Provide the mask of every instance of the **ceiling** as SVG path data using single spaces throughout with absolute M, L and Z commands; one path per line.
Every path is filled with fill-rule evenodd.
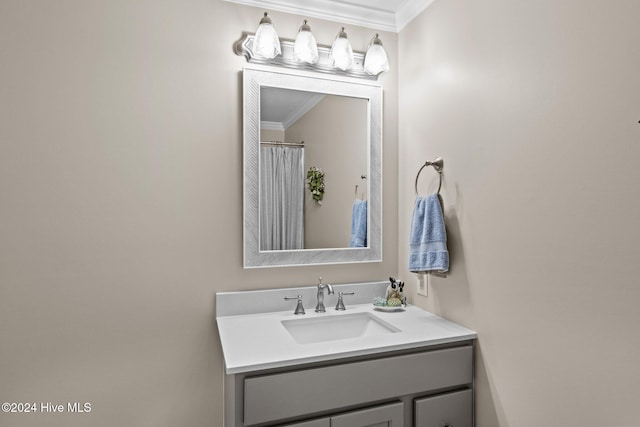
M 291 125 L 315 106 L 326 95 L 310 92 L 269 87 L 262 87 L 260 90 L 260 101 L 261 129 L 265 129 L 285 131 Z
M 435 0 L 224 0 L 230 2 L 259 7 L 268 10 L 276 10 L 316 18 L 336 21 L 346 24 L 361 26 L 385 31 L 398 32 L 419 14 Z

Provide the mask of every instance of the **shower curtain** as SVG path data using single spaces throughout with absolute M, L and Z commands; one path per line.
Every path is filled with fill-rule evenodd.
M 302 249 L 304 244 L 304 227 L 303 220 L 305 180 L 304 180 L 303 147 L 265 146 L 260 148 L 260 250 L 285 250 Z

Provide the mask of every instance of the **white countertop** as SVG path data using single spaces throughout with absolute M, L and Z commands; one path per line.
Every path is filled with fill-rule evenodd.
M 327 303 L 327 313 L 315 313 L 311 306 L 305 315 L 293 315 L 295 304 L 287 311 L 218 316 L 217 321 L 227 375 L 336 359 L 457 342 L 475 339 L 478 335 L 473 331 L 411 305 L 398 312 L 382 312 L 375 309 L 372 303 L 351 304 L 345 295 L 346 311 L 338 312 Z M 368 312 L 400 330 L 399 331 L 381 336 L 372 336 L 303 344 L 297 343 L 282 324 L 283 320 L 345 315 Z

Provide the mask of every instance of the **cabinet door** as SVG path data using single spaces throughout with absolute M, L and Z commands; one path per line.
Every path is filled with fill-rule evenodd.
M 473 413 L 472 390 L 465 390 L 457 392 L 450 393 L 422 399 L 415 400 L 415 427 L 441 427 L 445 426 L 456 427 L 473 427 Z
M 332 417 L 331 420 L 331 427 L 402 427 L 404 424 L 403 402 L 398 402 L 393 404 L 385 405 L 352 412 Z
M 331 427 L 331 423 L 330 418 L 322 418 L 324 419 L 320 419 L 309 421 L 299 422 L 301 423 L 288 424 L 285 426 L 280 426 L 283 427 Z

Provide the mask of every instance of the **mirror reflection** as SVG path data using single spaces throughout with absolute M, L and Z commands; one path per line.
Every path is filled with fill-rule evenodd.
M 368 213 L 367 208 L 368 188 L 367 181 L 369 154 L 369 103 L 368 99 L 265 86 L 260 86 L 260 148 L 259 152 L 260 172 L 259 200 L 260 214 L 259 246 L 261 251 L 362 247 L 368 247 L 367 236 Z M 324 192 L 316 190 L 323 185 Z
M 256 268 L 365 262 L 380 262 L 382 258 L 382 88 L 377 83 L 310 74 L 295 70 L 268 70 L 261 68 L 246 67 L 243 72 L 243 255 L 245 268 Z M 262 147 L 297 147 L 300 153 L 296 157 L 301 165 L 290 169 L 297 175 L 295 179 L 267 172 L 268 168 L 264 163 L 271 162 L 272 169 L 283 170 L 277 167 L 278 152 L 271 160 Z M 263 249 L 272 245 L 267 237 L 261 237 L 264 222 L 270 225 L 270 234 L 288 234 L 280 240 L 292 240 L 298 246 L 302 235 L 302 249 Z M 351 238 L 352 214 L 356 199 L 367 199 L 362 225 L 364 238 Z M 297 184 L 297 189 L 262 188 L 268 180 Z M 302 183 L 302 203 L 299 197 L 283 199 L 270 194 L 277 191 L 288 195 L 300 190 L 300 168 L 303 172 Z M 312 107 L 305 107 L 286 96 L 290 92 L 295 92 L 302 98 L 314 98 Z M 321 174 L 313 179 L 314 194 L 310 192 L 306 175 L 314 166 Z M 278 215 L 283 219 L 275 220 L 263 215 L 266 205 L 283 207 L 278 214 L 274 208 L 269 215 Z M 294 119 L 278 110 L 277 102 L 297 113 Z M 285 220 L 292 212 L 286 205 L 297 205 L 295 220 Z M 349 247 L 352 240 L 362 246 Z M 323 182 L 324 192 L 318 190 Z M 269 150 L 293 152 L 291 150 Z

